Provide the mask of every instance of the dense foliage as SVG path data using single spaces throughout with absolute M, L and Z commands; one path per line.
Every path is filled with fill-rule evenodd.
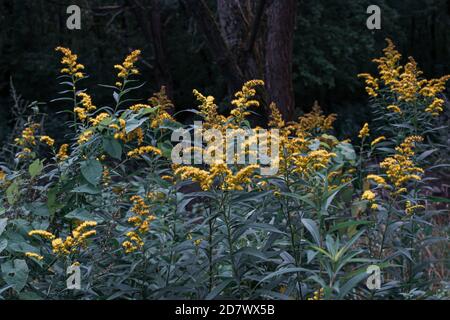
M 163 88 L 145 103 L 131 97 L 142 85 L 138 79 L 140 50 L 132 51 L 122 63 L 115 66 L 118 73 L 113 85 L 101 85 L 112 92 L 111 104 L 99 106 L 83 86 L 88 72 L 71 50 L 59 47 L 55 50 L 62 55 L 61 96 L 53 101 L 66 108 L 71 120 L 64 124 L 71 133 L 61 144 L 46 134 L 46 118 L 37 102 L 27 105 L 27 123 L 19 123 L 21 134 L 10 149 L 14 159 L 0 164 L 0 297 L 4 299 L 150 299 L 173 298 L 211 299 L 218 298 L 251 299 L 443 299 L 448 293 L 447 244 L 448 199 L 432 196 L 434 176 L 445 167 L 445 144 L 440 133 L 449 129 L 441 125 L 444 102 L 442 93 L 449 76 L 428 80 L 423 78 L 412 57 L 405 66 L 400 64 L 401 56 L 390 40 L 383 57 L 376 59 L 379 75 L 363 74 L 374 117 L 373 123 L 363 125 L 357 139 L 340 141 L 330 133 L 338 115 L 325 115 L 318 104 L 296 121 L 287 123 L 282 118 L 275 103 L 271 104 L 270 128 L 279 130 L 279 172 L 271 175 L 259 174 L 260 165 L 226 164 L 220 161 L 202 165 L 173 164 L 171 134 L 177 128 L 195 129 L 178 123 L 169 112 L 173 107 Z M 259 107 L 258 89 L 264 82 L 254 80 L 245 83 L 232 102 L 230 115 L 219 114 L 214 98 L 193 90 L 199 106 L 189 110 L 202 120 L 204 129 L 231 130 L 237 133 L 251 126 L 246 116 Z M 366 287 L 367 269 L 371 265 L 380 266 L 383 276 L 381 290 L 371 290 Z M 66 271 L 69 266 L 80 266 L 81 290 L 66 290 Z M 210 144 L 194 146 L 204 154 L 212 153 Z

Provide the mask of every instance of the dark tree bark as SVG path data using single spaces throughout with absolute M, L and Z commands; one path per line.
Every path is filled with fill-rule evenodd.
M 293 42 L 296 12 L 296 0 L 271 1 L 263 0 L 256 1 L 242 0 L 217 0 L 217 7 L 218 23 L 204 0 L 182 0 L 186 7 L 191 13 L 205 37 L 210 50 L 228 82 L 229 93 L 236 91 L 246 80 L 255 79 L 264 79 L 266 83 L 266 96 L 262 98 L 264 107 L 272 101 L 276 102 L 283 116 L 287 120 L 293 119 L 294 113 L 294 93 L 292 79 Z
M 256 1 L 240 0 L 217 0 L 217 11 L 222 35 L 230 50 L 235 56 L 237 62 L 243 73 L 245 80 L 258 79 L 263 78 L 264 70 L 264 56 L 263 43 L 256 38 L 260 27 L 260 23 L 262 19 L 265 0 Z
M 265 79 L 268 93 L 270 100 L 276 103 L 285 120 L 293 120 L 295 104 L 292 74 L 293 52 L 293 44 L 296 14 L 296 0 L 284 0 L 282 1 L 272 1 L 267 10 L 267 34 L 265 68 Z
M 242 86 L 244 79 L 244 75 L 236 60 L 236 58 L 228 46 L 227 43 L 222 35 L 221 29 L 217 23 L 213 14 L 207 5 L 204 0 L 182 0 L 185 6 L 197 23 L 199 28 L 204 35 L 212 55 L 222 72 L 228 82 L 228 86 L 231 91 L 235 91 Z
M 167 56 L 165 52 L 162 33 L 161 10 L 161 5 L 160 0 L 150 0 L 149 2 L 150 8 L 148 9 L 144 6 L 141 0 L 131 0 L 132 7 L 137 20 L 147 41 L 151 42 L 154 50 L 155 60 L 155 74 L 158 86 L 159 87 L 165 87 L 167 95 L 171 100 L 173 97 L 173 82 L 169 64 L 167 60 Z

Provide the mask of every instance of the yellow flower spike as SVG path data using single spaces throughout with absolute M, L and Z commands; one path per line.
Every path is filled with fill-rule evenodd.
M 108 113 L 104 112 L 102 113 L 101 113 L 94 118 L 89 120 L 89 123 L 93 126 L 97 126 L 99 124 L 104 120 L 110 117 L 110 115 Z
M 431 115 L 436 117 L 440 115 L 443 111 L 444 100 L 439 98 L 435 98 L 431 104 L 425 109 L 426 112 L 431 114 Z
M 285 123 L 279 110 L 275 103 L 272 102 L 269 107 L 271 112 L 270 119 L 269 123 L 267 124 L 271 127 L 281 129 L 285 127 Z
M 367 176 L 367 180 L 371 180 L 375 182 L 379 185 L 386 185 L 386 182 L 384 178 L 380 176 L 372 174 L 371 174 Z
M 80 71 L 85 69 L 83 65 L 78 63 L 77 60 L 78 58 L 76 54 L 73 54 L 71 50 L 67 48 L 62 47 L 58 47 L 54 50 L 60 52 L 64 55 L 60 63 L 64 65 L 64 67 L 61 71 L 62 74 L 67 74 L 74 77 L 76 80 L 81 79 L 84 77 L 83 73 Z
M 81 103 L 84 109 L 89 112 L 96 110 L 96 107 L 92 102 L 91 96 L 84 92 L 80 92 L 77 96 L 82 98 Z
M 120 78 L 124 79 L 128 78 L 131 74 L 138 74 L 139 72 L 134 66 L 134 65 L 138 60 L 141 54 L 141 50 L 134 50 L 126 57 L 124 62 L 120 65 L 116 65 L 113 67 L 119 71 L 119 72 L 117 76 Z
M 81 145 L 87 142 L 91 139 L 94 134 L 95 133 L 91 130 L 87 130 L 83 132 L 79 135 L 77 142 L 80 146 Z
M 398 146 L 394 149 L 398 152 L 394 155 L 386 158 L 380 163 L 380 167 L 385 170 L 388 178 L 397 190 L 395 193 L 399 194 L 407 191 L 404 185 L 411 180 L 420 181 L 421 177 L 420 175 L 424 173 L 423 169 L 416 166 L 412 160 L 414 154 L 413 148 L 416 143 L 423 141 L 423 138 L 419 136 L 409 136 Z
M 33 235 L 39 236 L 43 238 L 48 240 L 52 240 L 55 239 L 55 236 L 51 233 L 47 231 L 43 230 L 33 230 L 28 233 L 29 236 L 35 236 Z
M 360 131 L 358 137 L 362 139 L 369 136 L 370 132 L 368 123 L 365 123 L 363 127 Z
M 413 205 L 410 201 L 406 201 L 405 212 L 408 215 L 412 215 L 416 211 L 420 209 L 425 209 L 425 206 L 421 205 Z
M 29 258 L 33 258 L 39 261 L 43 260 L 43 256 L 40 255 L 32 252 L 27 252 L 26 251 L 25 256 Z
M 56 156 L 56 159 L 59 161 L 63 161 L 67 159 L 68 157 L 68 151 L 69 145 L 67 144 L 62 144 Z
M 372 147 L 381 142 L 387 139 L 386 138 L 385 136 L 381 136 L 377 138 L 371 142 L 371 145 Z
M 391 105 L 387 106 L 387 108 L 389 111 L 393 111 L 392 112 L 401 114 L 402 112 L 400 108 L 398 106 L 394 105 Z
M 137 158 L 145 154 L 152 153 L 160 156 L 162 155 L 162 151 L 159 149 L 155 147 L 151 146 L 142 146 L 144 147 L 140 147 L 129 152 L 128 153 L 127 155 L 132 158 Z
M 376 194 L 369 190 L 366 190 L 363 194 L 361 198 L 363 200 L 373 201 L 375 199 L 376 195 Z
M 40 142 L 42 142 L 46 144 L 51 147 L 54 145 L 55 140 L 48 136 L 41 136 L 40 138 Z

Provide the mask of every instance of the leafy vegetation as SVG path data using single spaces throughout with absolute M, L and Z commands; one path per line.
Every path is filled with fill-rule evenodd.
M 163 88 L 145 103 L 134 98 L 133 93 L 144 85 L 138 81 L 140 50 L 132 51 L 122 63 L 115 66 L 118 72 L 114 85 L 101 85 L 112 92 L 110 105 L 97 106 L 83 85 L 88 73 L 70 49 L 58 47 L 57 51 L 62 54 L 60 84 L 64 88 L 55 102 L 69 106 L 70 121 L 64 124 L 72 132 L 61 145 L 45 133 L 45 118 L 36 102 L 28 106 L 28 117 L 12 147 L 15 159 L 0 164 L 0 297 L 4 299 L 211 299 L 222 298 L 247 299 L 444 299 L 448 293 L 448 273 L 446 269 L 448 234 L 448 199 L 432 196 L 433 177 L 446 166 L 439 154 L 445 152 L 440 115 L 444 107 L 443 93 L 448 76 L 431 80 L 423 79 L 413 58 L 404 66 L 400 65 L 400 54 L 390 41 L 382 57 L 376 60 L 380 75 L 361 74 L 366 82 L 374 117 L 373 123 L 363 125 L 358 138 L 340 141 L 331 133 L 338 114 L 325 115 L 318 104 L 295 122 L 285 122 L 275 103 L 271 103 L 269 128 L 279 130 L 278 173 L 270 175 L 259 174 L 260 165 L 226 164 L 220 161 L 202 165 L 173 164 L 171 134 L 177 127 L 193 130 L 193 126 L 179 124 L 169 112 L 173 107 Z M 205 129 L 240 131 L 252 127 L 247 118 L 258 105 L 258 88 L 265 83 L 254 80 L 245 83 L 232 102 L 230 115 L 221 115 L 213 97 L 193 91 L 200 105 L 190 111 L 202 120 Z M 372 265 L 380 266 L 383 276 L 381 288 L 373 290 L 366 287 L 367 268 Z M 78 265 L 81 270 L 81 290 L 68 290 L 66 269 Z M 211 145 L 196 146 L 204 154 L 211 153 Z

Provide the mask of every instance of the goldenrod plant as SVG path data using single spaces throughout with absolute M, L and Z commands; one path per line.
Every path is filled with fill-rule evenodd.
M 248 115 L 262 108 L 258 93 L 265 86 L 262 80 L 247 81 L 231 101 L 229 114 L 221 114 L 214 98 L 194 89 L 193 94 L 200 105 L 191 109 L 203 126 L 180 124 L 171 112 L 174 107 L 163 88 L 147 100 L 136 100 L 133 94 L 145 84 L 139 82 L 140 50 L 135 50 L 114 67 L 118 73 L 113 85 L 101 85 L 112 92 L 111 104 L 107 105 L 96 103 L 94 88 L 83 88 L 89 72 L 70 49 L 58 47 L 57 51 L 62 54 L 61 85 L 64 89 L 54 103 L 68 105 L 70 136 L 53 138 L 45 134 L 45 120 L 39 110 L 34 110 L 14 143 L 16 161 L 0 165 L 0 299 L 240 299 L 322 300 L 335 299 L 444 299 L 448 288 L 446 264 L 447 229 L 436 221 L 448 214 L 448 201 L 431 195 L 432 172 L 442 167 L 442 161 L 433 155 L 443 148 L 439 141 L 440 118 L 445 108 L 445 84 L 450 75 L 426 81 L 412 57 L 403 67 L 400 54 L 390 39 L 382 57 L 376 60 L 380 76 L 364 74 L 374 118 L 371 123 L 362 123 L 359 135 L 353 139 L 340 140 L 332 132 L 339 115 L 324 113 L 318 103 L 292 123 L 284 120 L 275 101 L 268 106 L 269 122 L 265 132 L 278 133 L 265 140 L 260 133 L 252 136 L 230 161 L 218 148 L 226 144 L 228 135 L 241 136 L 253 128 Z M 197 130 L 205 139 L 183 151 L 196 153 L 206 161 L 187 163 L 174 161 L 172 136 L 176 129 L 185 129 L 189 135 Z M 79 268 L 81 275 L 80 288 L 67 288 L 68 268 Z M 373 265 L 381 270 L 380 288 L 369 286 L 367 269 Z M 265 145 L 270 162 L 254 155 L 250 145 L 256 141 Z M 278 169 L 265 175 L 261 169 L 269 164 Z M 236 161 L 241 158 L 257 160 L 252 163 Z

